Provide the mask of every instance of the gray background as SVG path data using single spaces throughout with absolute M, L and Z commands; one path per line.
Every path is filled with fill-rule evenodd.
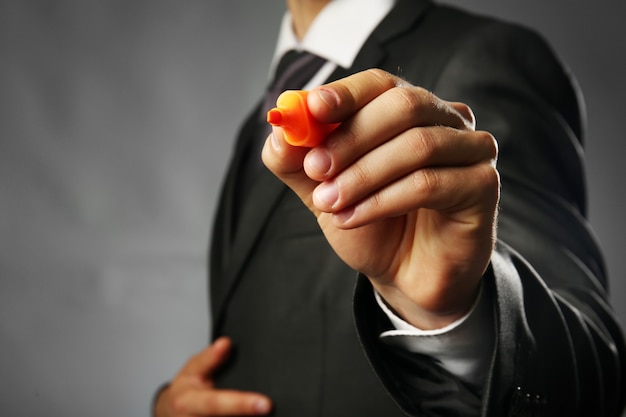
M 146 416 L 153 388 L 171 376 L 189 355 L 203 347 L 207 341 L 206 250 L 215 201 L 238 123 L 261 93 L 283 5 L 283 0 L 87 1 L 49 1 L 1 0 L 0 9 L 0 414 L 15 416 Z M 587 100 L 589 123 L 587 149 L 591 220 L 606 252 L 616 309 L 622 321 L 626 320 L 623 250 L 626 246 L 623 145 L 623 98 L 626 92 L 626 36 L 623 25 L 625 7 L 623 0 L 553 2 L 542 0 L 455 0 L 460 5 L 526 23 L 542 31 L 577 75 Z

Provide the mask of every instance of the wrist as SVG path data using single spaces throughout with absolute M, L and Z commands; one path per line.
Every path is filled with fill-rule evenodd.
M 475 304 L 480 291 L 482 281 L 478 280 L 475 285 L 462 291 L 458 290 L 451 296 L 445 298 L 440 296 L 436 300 L 422 295 L 414 296 L 409 295 L 394 286 L 387 286 L 373 285 L 381 300 L 391 312 L 412 326 L 424 330 L 435 330 L 444 328 L 460 320 L 468 314 Z

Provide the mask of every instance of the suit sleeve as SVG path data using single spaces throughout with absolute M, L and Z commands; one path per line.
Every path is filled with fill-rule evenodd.
M 540 37 L 526 29 L 493 21 L 474 28 L 452 47 L 432 91 L 440 98 L 468 103 L 476 114 L 477 129 L 490 131 L 499 143 L 498 169 L 501 175 L 502 189 L 498 227 L 498 243 L 483 283 L 492 298 L 496 322 L 496 346 L 486 385 L 480 394 L 482 415 L 619 416 L 624 405 L 626 362 L 623 334 L 608 302 L 607 279 L 601 253 L 586 219 L 586 198 L 583 162 L 583 121 L 580 96 L 571 76 Z M 408 395 L 393 380 L 401 354 L 382 347 L 373 333 L 389 325 L 370 307 L 364 278 L 357 286 L 355 301 L 356 322 L 368 357 L 385 385 L 408 413 L 417 414 L 425 398 L 423 388 L 434 380 L 456 385 L 446 396 L 475 395 L 452 377 L 437 370 L 437 377 L 422 381 Z M 423 364 L 428 364 L 429 358 L 417 358 Z

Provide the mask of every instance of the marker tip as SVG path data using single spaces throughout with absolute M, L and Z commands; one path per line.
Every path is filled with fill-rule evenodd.
M 280 125 L 281 122 L 283 117 L 282 113 L 279 108 L 275 108 L 270 110 L 269 110 L 267 114 L 267 122 L 271 124 L 272 125 Z

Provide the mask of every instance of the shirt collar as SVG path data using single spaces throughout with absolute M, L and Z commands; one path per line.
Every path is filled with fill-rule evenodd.
M 369 36 L 393 7 L 395 0 L 336 0 L 332 0 L 318 15 L 311 25 L 303 40 L 299 42 L 292 29 L 292 21 L 290 13 L 286 12 L 283 18 L 275 51 L 270 70 L 273 75 L 275 66 L 285 52 L 292 49 L 303 50 L 316 54 L 341 67 L 348 68 L 352 65 L 358 53 Z

